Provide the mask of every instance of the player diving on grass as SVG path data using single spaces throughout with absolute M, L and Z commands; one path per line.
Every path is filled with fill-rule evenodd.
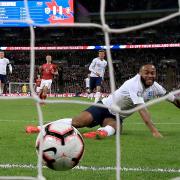
M 96 103 L 100 100 L 101 96 L 101 87 L 102 81 L 104 77 L 105 69 L 107 65 L 107 61 L 104 59 L 105 55 L 105 51 L 103 50 L 99 50 L 98 53 L 98 57 L 96 58 L 94 58 L 89 67 L 90 73 L 91 71 L 90 76 L 90 93 L 92 93 L 94 89 L 96 89 L 95 98 L 95 103 Z
M 85 133 L 82 135 L 87 138 L 104 137 L 114 135 L 116 131 L 116 121 L 115 112 L 113 112 L 111 108 L 113 104 L 115 104 L 120 107 L 121 110 L 129 110 L 140 105 L 145 104 L 145 100 L 146 101 L 155 97 L 163 96 L 167 94 L 166 90 L 159 84 L 155 81 L 156 75 L 156 67 L 152 64 L 145 64 L 140 68 L 139 73 L 132 78 L 124 82 L 124 84 L 114 92 L 114 99 L 112 94 L 98 102 L 104 104 L 109 109 L 95 106 L 90 106 L 89 108 L 82 112 L 77 116 L 71 119 L 71 118 L 57 120 L 71 125 L 77 128 L 90 127 L 94 127 L 100 125 L 101 127 L 96 131 Z M 158 138 L 162 137 L 161 133 L 158 130 L 153 123 L 150 114 L 146 108 L 143 108 L 138 111 L 141 117 L 145 124 L 149 129 L 154 137 Z M 176 98 L 173 94 L 169 93 L 168 99 L 167 100 L 172 103 L 180 109 L 180 100 Z M 27 133 L 39 132 L 40 127 L 29 126 L 25 129 Z M 120 113 L 121 129 L 122 131 L 122 124 L 126 118 L 133 113 L 125 114 Z
M 39 96 L 41 99 L 45 99 L 47 98 L 47 94 L 51 87 L 52 81 L 54 75 L 58 75 L 58 72 L 55 64 L 52 63 L 52 57 L 51 55 L 47 55 L 46 58 L 46 63 L 41 66 L 39 70 L 42 77 L 40 86 L 39 91 Z

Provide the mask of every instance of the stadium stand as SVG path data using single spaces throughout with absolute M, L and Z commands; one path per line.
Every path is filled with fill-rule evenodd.
M 116 85 L 118 87 L 127 79 L 133 76 L 137 71 L 140 65 L 144 62 L 153 62 L 158 68 L 158 81 L 166 87 L 167 83 L 165 79 L 169 68 L 173 68 L 173 81 L 168 87 L 169 91 L 176 87 L 180 86 L 180 70 L 179 48 L 162 48 L 157 50 L 155 49 L 134 49 L 112 50 L 112 57 L 114 62 Z M 88 67 L 93 58 L 97 55 L 96 51 L 90 50 L 83 51 L 77 50 L 65 51 L 36 51 L 36 68 L 45 61 L 45 55 L 51 53 L 55 63 L 57 63 L 60 69 L 60 76 L 54 80 L 53 87 L 53 92 L 75 92 L 77 93 L 85 91 L 84 79 L 87 75 L 88 71 Z M 107 1 L 106 10 L 108 16 L 106 20 L 110 27 L 116 28 L 125 27 L 147 22 L 149 21 L 176 11 L 178 7 L 177 1 L 167 0 L 166 2 L 158 1 L 143 1 L 134 3 L 134 0 L 127 0 L 125 3 L 113 0 L 111 1 Z M 36 38 L 36 46 L 77 46 L 104 45 L 104 38 L 103 34 L 99 29 L 91 28 L 87 29 L 81 28 L 46 28 L 34 27 Z M 180 42 L 179 23 L 180 18 L 178 17 L 154 27 L 144 29 L 140 31 L 135 31 L 124 34 L 110 34 L 110 40 L 112 45 L 119 44 L 145 44 L 168 43 L 176 43 Z M 7 51 L 6 55 L 14 65 L 13 75 L 9 75 L 8 82 L 28 82 L 30 55 L 28 51 Z M 0 45 L 1 47 L 16 46 L 29 46 L 30 41 L 29 39 L 30 33 L 28 28 L 0 28 L 0 34 L 4 34 L 1 38 Z M 76 5 L 81 4 L 86 10 L 86 15 L 89 19 L 90 22 L 99 22 L 99 1 L 93 0 L 93 3 L 88 1 L 85 3 L 81 0 Z M 106 71 L 103 92 L 110 93 L 108 71 Z M 177 60 L 174 64 L 170 64 L 162 60 Z M 81 21 L 81 19 L 77 16 L 75 21 Z M 19 74 L 19 70 L 24 73 Z M 37 69 L 35 76 L 36 78 Z
M 173 81 L 171 85 L 172 86 L 167 89 L 171 90 L 174 88 L 179 86 L 180 82 L 180 73 L 178 69 L 180 69 L 179 51 L 178 48 L 173 48 L 169 49 L 135 49 L 114 50 L 112 52 L 112 56 L 114 60 L 114 64 L 116 81 L 116 86 L 118 87 L 127 79 L 131 78 L 135 74 L 142 63 L 147 62 L 153 62 L 158 68 L 158 82 L 159 82 L 166 87 L 167 85 L 167 76 L 169 65 L 173 70 Z M 54 80 L 53 87 L 53 92 L 78 93 L 85 91 L 85 87 L 84 80 L 86 77 L 88 72 L 88 68 L 91 61 L 96 55 L 96 51 L 88 50 L 90 51 L 55 51 L 47 52 L 53 55 L 54 62 L 58 63 L 60 76 Z M 14 74 L 10 75 L 8 81 L 11 82 L 29 82 L 29 53 L 26 52 L 10 51 L 6 54 L 14 64 Z M 42 51 L 36 53 L 36 72 L 35 77 L 36 77 L 39 65 L 44 62 L 44 58 L 47 53 L 46 51 Z M 109 78 L 108 71 L 106 71 L 105 76 L 103 92 L 108 93 L 110 92 L 109 83 Z M 177 61 L 173 64 L 169 64 L 163 60 L 171 60 L 173 59 Z

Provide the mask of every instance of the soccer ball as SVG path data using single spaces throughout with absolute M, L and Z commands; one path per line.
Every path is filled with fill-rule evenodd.
M 58 122 L 54 122 L 52 123 L 47 125 L 43 130 L 43 140 L 42 151 L 43 161 L 45 165 L 51 169 L 58 171 L 63 171 L 68 170 L 76 166 L 79 162 L 82 157 L 84 150 L 84 144 L 83 139 L 78 130 L 70 125 L 65 124 L 65 123 Z M 39 134 L 36 141 L 36 146 L 37 152 L 39 155 L 40 135 L 40 134 Z

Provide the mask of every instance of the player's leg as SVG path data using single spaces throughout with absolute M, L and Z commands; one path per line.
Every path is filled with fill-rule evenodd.
M 72 119 L 72 126 L 74 126 L 76 128 L 80 128 L 87 127 L 91 125 L 93 121 L 93 117 L 91 113 L 87 111 L 84 111 L 82 112 L 77 116 L 73 118 Z
M 101 87 L 99 86 L 96 87 L 95 99 L 95 103 L 98 103 L 96 102 L 100 101 L 101 97 Z
M 1 84 L 1 88 L 0 93 L 3 94 L 4 92 L 4 88 L 6 81 L 6 75 L 2 75 Z
M 0 96 L 2 93 L 2 83 L 0 78 Z
M 1 83 L 1 87 L 2 91 L 1 89 L 2 95 L 4 92 L 4 88 L 5 84 L 3 83 Z
M 96 91 L 95 98 L 95 102 L 96 104 L 99 100 L 100 102 L 101 96 L 101 87 L 102 79 L 103 78 L 99 77 L 96 79 Z
M 85 133 L 84 134 L 83 133 L 84 137 L 89 138 L 93 138 L 100 139 L 105 137 L 114 135 L 116 131 L 117 127 L 116 129 L 116 122 L 115 117 L 108 117 L 110 118 L 105 118 L 102 124 L 101 123 L 101 127 L 97 129 L 97 131 Z M 120 125 L 120 134 L 122 134 L 122 128 L 123 130 L 122 122 L 121 120 Z
M 116 127 L 116 120 L 113 118 L 107 118 L 105 119 L 104 119 L 103 123 L 102 123 L 100 128 L 97 129 L 99 130 L 103 130 L 107 132 L 108 134 L 108 136 L 116 134 L 115 133 L 117 128 Z M 120 134 L 122 134 L 123 126 L 122 120 L 120 120 Z
M 43 80 L 42 85 L 42 93 L 40 95 L 41 100 L 42 99 L 46 99 L 47 98 L 47 94 L 50 88 L 51 88 L 52 80 Z
M 116 117 L 110 113 L 108 109 L 94 106 L 92 106 L 86 111 L 90 112 L 93 118 L 92 124 L 88 126 L 91 127 L 93 127 L 97 125 L 99 125 L 103 128 L 96 131 L 88 132 L 89 133 L 84 133 L 83 136 L 87 138 L 102 138 L 104 137 L 113 135 L 115 133 L 116 121 L 115 123 Z
M 82 112 L 77 116 L 71 119 L 71 118 L 62 119 L 56 120 L 73 126 L 76 128 L 91 127 L 93 127 L 99 125 L 103 120 L 103 116 L 102 116 L 104 109 L 105 108 L 102 108 L 94 106 L 90 106 L 89 108 Z M 41 127 L 35 126 L 33 126 L 31 125 L 26 127 L 26 132 L 29 133 L 35 133 L 39 132 L 40 128 Z
M 38 96 L 39 96 L 39 94 L 43 91 L 39 88 L 41 87 L 36 87 L 36 92 Z
M 86 87 L 87 98 L 90 99 L 90 88 L 88 87 Z
M 93 91 L 95 87 L 96 89 L 96 82 L 95 77 L 90 77 L 90 94 L 91 100 L 92 100 L 94 96 L 94 92 Z
M 42 78 L 39 90 L 39 98 L 42 99 L 43 99 L 42 95 L 43 93 L 43 89 L 45 85 L 45 80 L 43 79 Z
M 0 74 L 0 94 L 2 94 L 2 84 L 3 76 L 4 75 Z
M 103 126 L 99 128 L 95 131 L 90 132 L 86 133 L 83 134 L 84 137 L 89 138 L 94 138 L 98 139 L 103 138 L 105 137 L 114 135 L 116 131 L 116 122 L 114 118 L 108 117 L 110 118 L 106 118 L 103 122 L 103 125 L 100 126 Z
M 47 97 L 48 90 L 48 86 L 44 86 L 42 90 L 42 99 L 46 99 Z
M 78 128 L 87 127 L 91 125 L 93 121 L 93 118 L 90 112 L 84 111 L 85 112 L 81 112 L 78 116 L 71 119 L 71 118 L 60 119 L 55 121 L 52 122 L 60 122 L 74 126 L 76 128 Z M 30 125 L 26 127 L 26 132 L 29 133 L 38 133 L 40 130 L 40 126 L 39 126 Z M 42 127 L 44 127 L 48 124 L 46 124 Z

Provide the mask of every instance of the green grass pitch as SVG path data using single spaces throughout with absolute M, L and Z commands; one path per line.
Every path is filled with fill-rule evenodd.
M 143 123 L 140 117 L 137 113 L 126 119 L 124 125 L 124 131 L 121 137 L 121 164 L 122 168 L 126 168 L 127 171 L 123 170 L 121 172 L 121 180 L 167 180 L 180 175 L 180 110 L 168 102 L 162 102 L 149 108 L 154 122 L 159 130 L 163 134 L 164 138 L 160 139 L 154 139 L 147 128 Z M 31 168 L 24 168 L 20 167 L 12 168 L 4 168 L 4 165 L 10 164 L 25 165 L 32 165 L 36 166 L 37 158 L 35 150 L 35 146 L 36 134 L 29 135 L 25 133 L 24 128 L 26 125 L 33 124 L 38 124 L 36 107 L 34 101 L 30 100 L 1 100 L 0 105 L 0 176 L 37 176 L 37 169 Z M 116 174 L 115 170 L 107 170 L 106 167 L 115 167 L 116 163 L 116 155 L 115 136 L 100 140 L 94 140 L 84 139 L 85 143 L 85 152 L 82 160 L 79 165 L 85 167 L 94 167 L 95 170 L 82 170 L 75 169 L 63 172 L 57 172 L 44 167 L 43 171 L 44 176 L 49 180 L 91 180 L 112 180 L 116 179 Z M 86 108 L 88 106 L 73 104 L 48 104 L 42 108 L 45 122 L 67 117 L 73 117 Z M 92 129 L 84 128 L 79 130 L 81 133 L 86 132 Z M 98 170 L 103 167 L 106 168 L 103 170 Z M 171 173 L 167 171 L 171 169 Z M 164 169 L 161 171 L 157 169 Z

